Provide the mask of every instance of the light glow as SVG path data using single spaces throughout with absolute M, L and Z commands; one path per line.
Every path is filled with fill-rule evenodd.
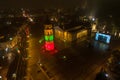
M 103 42 L 110 43 L 111 36 L 109 35 L 104 34 L 100 33 L 97 32 L 95 38 L 95 40 L 98 40 Z
M 92 31 L 96 31 L 96 26 L 97 25 L 93 24 L 92 29 Z
M 48 41 L 53 41 L 54 38 L 53 35 L 49 35 L 51 36 L 45 36 L 45 40 Z
M 105 76 L 108 77 L 110 76 L 106 73 Z
M 9 40 L 13 40 L 13 38 L 9 38 Z
M 117 32 L 115 32 L 114 34 L 116 37 L 117 33 Z
M 32 22 L 33 22 L 33 20 L 30 16 L 29 20 Z
M 92 21 L 95 21 L 95 18 L 92 18 Z
M 45 37 L 44 35 L 45 43 L 45 50 L 49 51 L 54 50 L 54 40 L 53 42 L 54 38 L 53 33 L 52 25 L 45 25 L 45 30 L 44 31 Z
M 45 42 L 45 49 L 49 51 L 54 50 L 54 42 Z

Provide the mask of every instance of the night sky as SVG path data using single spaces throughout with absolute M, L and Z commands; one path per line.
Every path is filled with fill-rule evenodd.
M 109 14 L 116 14 L 120 13 L 119 9 L 120 7 L 120 0 L 0 0 L 0 8 L 39 8 L 37 9 L 42 8 L 54 8 L 52 7 L 56 8 L 54 7 L 59 8 L 68 8 L 79 7 L 84 8 L 92 12 L 90 13 L 93 14 L 98 14 L 102 12 Z
M 39 8 L 44 7 L 42 8 L 55 7 L 69 7 L 76 6 L 77 4 L 77 6 L 82 4 L 84 1 L 85 0 L 0 0 L 0 3 L 1 7 L 26 7 L 35 8 Z
M 120 1 L 120 0 L 0 0 L 0 7 L 36 7 L 34 8 L 39 7 L 68 7 L 79 6 L 84 5 L 87 1 L 87 5 L 94 5 L 105 6 L 112 5 L 108 7 L 115 6 L 119 5 Z

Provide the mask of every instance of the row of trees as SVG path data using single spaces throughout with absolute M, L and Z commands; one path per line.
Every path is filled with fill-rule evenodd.
M 113 78 L 115 80 L 120 80 L 120 51 L 118 50 L 114 50 L 116 51 L 113 51 L 109 59 L 108 58 L 108 63 L 107 68 L 110 74 L 111 78 Z

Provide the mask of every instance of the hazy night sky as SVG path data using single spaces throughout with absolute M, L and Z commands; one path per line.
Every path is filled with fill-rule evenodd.
M 78 5 L 80 5 L 85 1 L 83 0 L 0 0 L 0 7 L 4 7 L 2 8 L 7 7 L 7 8 L 10 7 L 22 7 L 35 8 L 39 8 L 44 7 L 42 8 L 46 7 L 44 8 L 51 7 L 70 7 Z
M 70 8 L 74 7 L 78 6 L 76 7 L 81 7 L 85 8 L 90 11 L 94 13 L 93 14 L 104 12 L 105 14 L 105 12 L 109 14 L 120 13 L 119 9 L 120 7 L 120 0 L 0 0 L 0 8 L 39 8 L 37 9 L 42 8 L 49 8 L 53 7 L 64 8 L 64 7 L 66 8 Z
M 19 7 L 28 7 L 33 8 L 48 7 L 71 7 L 85 5 L 85 4 L 89 6 L 87 7 L 105 7 L 110 8 L 115 6 L 119 6 L 120 8 L 119 3 L 120 5 L 120 0 L 0 0 L 0 8 L 7 8 L 11 7 L 12 8 L 17 7 L 21 8 Z

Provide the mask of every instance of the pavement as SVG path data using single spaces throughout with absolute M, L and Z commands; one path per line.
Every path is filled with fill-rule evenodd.
M 27 71 L 26 80 L 41 80 L 41 78 L 44 79 L 45 77 L 43 76 L 45 75 L 40 72 L 39 76 L 41 77 L 35 76 L 38 75 L 38 71 L 41 71 L 39 68 L 38 64 L 37 66 L 39 58 L 39 53 L 35 51 L 37 50 L 34 48 L 32 48 L 36 46 L 36 42 L 35 44 L 36 40 L 35 42 L 34 40 L 31 36 L 28 40 L 29 46 L 27 49 L 28 51 L 28 57 L 27 62 L 28 62 L 27 66 L 27 70 L 26 73 Z
M 14 71 L 15 69 L 13 69 L 13 68 L 15 68 L 15 65 L 12 65 L 12 69 L 10 69 L 10 66 L 12 63 L 15 64 L 17 63 L 17 60 L 15 60 L 15 63 L 13 63 L 13 61 L 12 61 L 13 59 L 10 59 L 10 57 L 8 57 L 8 59 L 6 59 L 6 62 L 3 63 L 6 64 L 6 65 L 2 67 L 2 69 L 0 70 L 0 75 L 2 75 L 2 78 L 3 80 L 8 80 L 6 78 L 9 73 L 8 72 L 10 71 L 12 73 L 12 71 Z M 9 41 L 1 44 L 1 48 L 5 50 L 6 47 L 10 48 L 10 50 L 7 53 L 11 53 L 11 51 L 17 50 L 15 48 L 16 48 L 18 40 L 19 41 L 19 35 L 17 35 L 13 37 L 12 41 Z M 20 67 L 18 67 L 19 68 L 19 70 L 21 70 L 21 71 L 19 71 L 19 73 L 17 74 L 22 75 L 22 73 L 20 72 L 23 71 L 23 67 L 21 67 L 21 65 L 24 65 L 24 62 L 22 62 L 22 60 L 21 60 L 21 63 L 19 65 Z M 21 32 L 22 29 L 21 28 L 18 30 L 18 33 Z M 11 58 L 14 58 L 15 56 Z M 7 56 L 8 54 L 6 56 Z M 23 26 L 24 27 L 24 26 Z M 13 53 L 12 53 L 13 54 Z M 21 58 L 22 59 L 22 58 Z M 20 74 L 21 73 L 21 74 Z M 8 79 L 9 79 L 9 78 Z
M 90 42 L 92 43 L 92 46 L 90 47 L 88 47 L 88 43 L 85 41 L 79 42 L 78 40 L 78 43 L 69 45 L 68 43 L 62 42 L 58 40 L 55 40 L 55 53 L 51 51 L 51 52 L 45 50 L 43 46 L 45 42 L 39 43 L 39 39 L 43 37 L 43 34 L 38 34 L 38 33 L 35 28 L 35 30 L 33 32 L 33 36 L 28 39 L 29 45 L 28 50 L 28 54 L 29 58 L 26 60 L 28 61 L 27 68 L 27 73 L 26 80 L 60 80 L 93 80 L 95 77 L 97 72 L 105 65 L 106 61 L 110 54 L 110 51 L 106 50 L 114 44 L 107 44 L 92 40 L 94 41 Z M 51 75 L 51 78 L 49 79 L 48 76 L 50 77 Z
M 12 49 L 10 45 L 11 42 L 13 43 L 13 41 L 7 41 L 8 42 L 1 43 L 2 48 L 4 51 L 7 46 L 9 49 L 6 53 L 3 53 L 6 55 L 3 55 L 7 58 L 3 59 L 6 61 L 2 62 L 5 64 L 1 67 L 3 68 L 0 70 L 0 75 L 2 76 L 3 80 L 7 80 L 7 78 L 6 78 L 9 67 L 10 63 L 11 65 L 11 60 L 10 62 L 11 58 L 9 61 L 8 57 L 7 59 L 8 53 L 11 53 Z M 15 40 L 17 38 L 15 37 L 12 39 Z M 5 46 L 2 46 L 3 45 Z
M 98 72 L 104 63 L 104 60 L 103 60 L 107 55 L 104 56 L 104 52 L 100 52 L 99 50 L 97 54 L 96 51 L 92 50 L 93 54 L 91 54 L 91 50 L 93 49 L 86 48 L 86 42 L 82 42 L 82 43 L 73 47 L 69 46 L 69 47 L 64 46 L 64 44 L 58 43 L 57 42 L 58 47 L 55 49 L 58 49 L 58 52 L 52 55 L 45 51 L 43 53 L 41 46 L 43 45 L 38 44 L 38 39 L 36 38 L 30 38 L 29 41 L 29 47 L 28 52 L 31 57 L 31 58 L 28 59 L 28 67 L 27 72 L 29 79 L 26 80 L 48 80 L 46 74 L 42 70 L 38 64 L 39 60 L 40 62 L 40 63 L 46 67 L 48 73 L 49 72 L 53 75 L 55 80 L 72 80 L 74 78 L 75 78 L 74 80 L 89 80 L 90 78 L 94 78 L 96 73 Z M 38 75 L 37 71 L 40 70 L 40 72 Z M 76 73 L 76 72 L 78 73 L 73 75 L 72 73 Z M 64 59 L 64 56 L 66 56 L 66 59 Z M 58 45 L 60 44 L 61 46 Z M 86 58 L 87 60 L 84 59 Z M 78 70 L 79 72 L 76 71 Z M 67 74 L 68 72 L 68 76 Z M 87 79 L 86 77 L 87 75 Z M 88 77 L 89 75 L 89 79 Z M 96 57 L 98 58 L 95 58 Z M 69 67 L 70 66 L 72 67 Z M 72 69 L 74 70 L 71 70 Z M 70 76 L 72 77 L 69 77 Z
M 60 40 L 55 39 L 55 51 L 51 52 L 45 50 L 43 46 L 45 42 L 39 43 L 39 40 L 43 37 L 42 30 L 37 29 L 39 28 L 35 28 L 33 29 L 32 30 L 32 36 L 30 37 L 28 43 L 29 41 L 28 55 L 31 56 L 27 61 L 28 61 L 28 65 L 27 74 L 28 79 L 26 80 L 49 80 L 51 79 L 58 80 L 91 80 L 95 78 L 95 75 L 104 65 L 108 55 L 109 55 L 109 51 L 108 53 L 107 49 L 109 46 L 108 44 L 104 44 L 100 42 L 92 41 L 92 45 L 93 46 L 89 47 L 88 46 L 87 40 L 79 41 L 78 42 L 74 44 L 70 44 L 65 42 L 61 42 Z M 51 76 L 51 78 L 49 79 L 48 78 L 48 76 Z

